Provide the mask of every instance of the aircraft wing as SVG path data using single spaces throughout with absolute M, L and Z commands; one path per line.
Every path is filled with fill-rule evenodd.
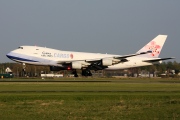
M 122 56 L 117 56 L 113 58 L 115 59 L 124 59 L 130 57 L 141 55 L 149 53 L 152 53 L 152 51 L 146 51 L 148 52 L 143 52 L 139 53 L 126 55 Z
M 176 59 L 174 57 L 171 57 L 167 58 L 158 58 L 149 60 L 145 60 L 142 62 L 156 62 L 164 60 L 172 59 Z
M 129 61 L 125 58 L 136 56 L 145 54 L 150 53 L 152 53 L 152 51 L 146 51 L 148 52 L 143 52 L 139 53 L 126 55 L 120 56 L 109 57 L 101 58 L 93 59 L 81 60 L 77 60 L 63 61 L 59 61 L 56 63 L 61 64 L 66 64 L 67 63 L 68 64 L 74 62 L 82 62 L 83 61 L 89 63 L 95 63 L 101 61 L 103 59 L 116 59 L 122 61 L 120 62 L 125 62 Z
M 98 59 L 89 59 L 84 61 L 87 62 L 91 63 L 101 61 L 103 59 L 116 59 L 121 61 L 119 62 L 125 62 L 129 61 L 125 58 L 136 56 L 145 54 L 150 53 L 152 53 L 152 51 L 146 51 L 148 52 L 143 52 L 139 53 L 126 55 L 120 56 L 109 57 Z
M 152 53 L 152 51 L 146 51 L 148 52 L 144 52 L 133 54 L 125 55 L 121 56 L 117 56 L 105 58 L 95 60 L 91 59 L 93 60 L 86 60 L 86 62 L 90 63 L 89 68 L 94 68 L 96 70 L 101 70 L 106 68 L 109 66 L 103 65 L 103 60 L 108 60 L 108 58 L 111 62 L 112 60 L 112 65 L 120 63 L 127 62 L 128 60 L 126 58 L 140 55 L 150 53 Z
M 125 58 L 141 55 L 144 54 L 151 53 L 151 51 L 146 51 L 148 52 L 144 52 L 132 54 L 120 56 L 114 56 L 110 57 L 98 58 L 93 59 L 79 60 L 63 61 L 58 61 L 57 64 L 69 65 L 70 64 L 75 63 L 75 62 L 80 64 L 85 67 L 88 68 L 96 70 L 101 70 L 108 67 L 109 66 L 114 65 L 120 63 L 126 62 L 129 61 Z

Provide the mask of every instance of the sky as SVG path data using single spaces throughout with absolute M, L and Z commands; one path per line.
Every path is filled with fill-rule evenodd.
M 159 34 L 166 34 L 168 37 L 159 57 L 176 57 L 175 61 L 180 62 L 180 35 L 180 12 L 180 0 L 0 0 L 0 63 L 13 62 L 6 57 L 7 53 L 23 45 L 29 45 L 53 48 L 61 50 L 85 52 L 103 53 L 123 55 L 136 53 L 140 49 Z

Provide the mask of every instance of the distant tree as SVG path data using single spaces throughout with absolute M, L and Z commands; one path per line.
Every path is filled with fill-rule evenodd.
M 173 63 L 173 69 L 176 70 L 180 70 L 180 64 L 175 61 Z
M 149 73 L 153 73 L 153 75 L 155 71 L 158 71 L 159 74 L 166 72 L 164 71 L 175 70 L 176 75 L 178 72 L 179 74 L 180 68 L 180 63 L 179 63 L 175 61 L 173 62 L 170 61 L 166 62 L 168 63 L 164 62 L 160 64 L 150 66 L 146 66 L 137 68 L 130 68 L 129 70 L 130 72 L 128 73 L 132 76 L 134 73 L 138 73 L 142 70 L 148 71 Z M 28 65 L 27 63 L 26 67 L 26 71 L 27 75 L 34 77 L 35 76 L 40 76 L 41 73 L 52 73 L 49 68 L 48 66 L 42 66 Z M 6 68 L 8 67 L 12 70 L 14 75 L 21 76 L 23 76 L 23 68 L 21 63 L 0 63 L 0 70 L 1 74 L 2 72 L 4 73 Z M 116 73 L 117 75 L 121 74 L 121 71 L 112 72 L 108 71 L 103 73 L 105 74 L 104 75 L 110 76 L 115 74 Z M 63 74 L 64 73 L 71 74 L 71 71 L 60 71 L 56 72 L 59 73 Z M 78 71 L 79 75 L 81 72 L 82 71 Z
M 163 63 L 155 65 L 157 69 L 158 72 L 160 73 L 164 73 L 166 70 L 166 62 L 163 62 Z

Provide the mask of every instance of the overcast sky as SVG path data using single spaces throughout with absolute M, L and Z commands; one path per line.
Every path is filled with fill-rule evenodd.
M 168 36 L 167 40 L 162 50 L 160 57 L 176 57 L 175 61 L 180 62 L 180 35 L 180 11 L 180 0 L 0 0 L 0 62 L 13 62 L 5 56 L 8 52 L 22 45 L 34 45 L 53 48 L 63 50 L 77 51 L 116 54 L 122 55 L 135 53 L 136 52 L 151 40 L 159 34 L 167 34 Z

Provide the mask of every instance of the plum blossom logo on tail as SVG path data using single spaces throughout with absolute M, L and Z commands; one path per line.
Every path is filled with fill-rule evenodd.
M 161 46 L 159 45 L 154 41 L 150 42 L 146 47 L 146 49 L 147 49 L 152 51 L 151 56 L 154 57 L 158 56 L 160 54 Z
M 70 58 L 73 59 L 74 55 L 73 57 L 73 54 L 70 54 Z

